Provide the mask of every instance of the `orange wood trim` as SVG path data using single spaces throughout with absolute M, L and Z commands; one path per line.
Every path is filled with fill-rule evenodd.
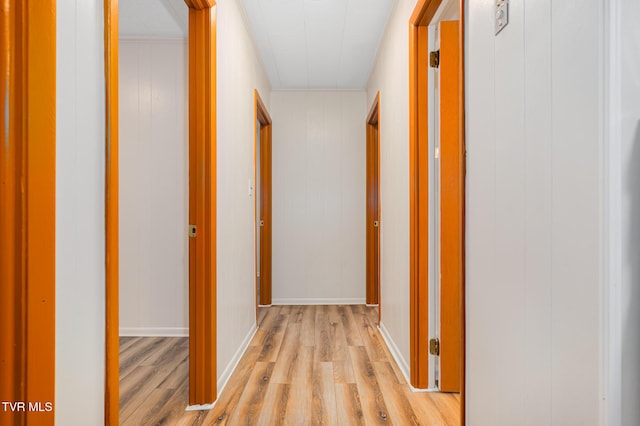
M 0 7 L 0 43 L 2 47 L 0 55 L 0 86 L 2 121 L 0 125 L 0 175 L 3 183 L 0 187 L 0 245 L 2 249 L 0 279 L 3 284 L 3 296 L 0 300 L 1 317 L 0 356 L 0 396 L 3 401 L 40 401 L 54 404 L 55 384 L 55 195 L 56 127 L 56 12 L 55 1 L 25 2 L 17 0 L 6 0 Z M 52 424 L 54 419 L 52 411 L 3 414 L 0 418 L 3 424 Z
M 428 237 L 428 217 L 429 213 L 428 180 L 428 73 L 427 67 L 428 49 L 428 30 L 426 26 L 410 25 L 410 164 L 410 332 L 410 377 L 412 385 L 417 388 L 428 388 L 428 301 Z
M 465 60 L 465 29 L 465 10 L 464 1 L 458 0 L 459 32 L 458 40 L 459 46 L 459 73 L 460 79 L 458 108 L 459 106 L 459 132 L 461 151 L 461 162 L 462 166 L 460 172 L 462 206 L 461 213 L 462 229 L 461 236 L 462 258 L 460 263 L 461 271 L 460 289 L 459 293 L 460 313 L 460 385 L 460 422 L 461 426 L 466 425 L 466 266 L 466 177 L 466 169 L 465 96 Z
M 256 105 L 256 117 L 262 125 L 267 125 L 272 124 L 272 120 L 268 111 L 264 103 L 257 90 L 254 90 L 254 93 Z
M 189 401 L 191 405 L 212 403 L 217 398 L 216 349 L 216 161 L 216 12 L 215 8 L 189 8 L 189 147 L 189 215 L 190 223 L 197 225 L 197 236 L 189 241 L 190 275 L 189 307 L 190 329 Z M 194 2 L 187 2 L 191 7 Z
M 119 137 L 118 112 L 119 108 L 118 77 L 118 0 L 104 0 L 104 25 L 106 96 L 106 164 L 105 223 L 106 253 L 105 257 L 106 277 L 106 333 L 105 406 L 105 425 L 119 425 L 119 206 Z
M 258 277 L 258 248 L 259 230 L 258 226 L 259 218 L 259 213 L 256 199 L 254 197 L 254 267 L 255 275 L 254 273 L 255 283 L 255 317 L 256 325 L 258 325 L 259 306 L 260 302 L 258 298 L 259 291 L 258 288 L 259 284 Z M 254 132 L 254 154 L 253 158 L 254 194 L 257 194 L 259 190 L 257 183 L 257 156 L 259 148 L 257 145 L 259 128 L 256 124 L 258 120 L 258 99 L 259 95 L 257 89 L 254 89 L 254 113 L 252 125 Z
M 417 138 L 418 132 L 417 128 L 418 122 L 417 100 L 418 94 L 417 89 L 418 35 L 418 27 L 410 23 L 409 28 L 409 193 L 410 197 L 409 218 L 410 223 L 409 248 L 409 258 L 410 266 L 409 270 L 410 304 L 410 371 L 409 378 L 412 386 L 418 387 L 419 378 L 418 371 L 418 350 L 420 325 L 417 319 L 419 310 L 417 276 L 418 267 L 417 258 L 417 218 L 418 214 L 417 205 Z M 421 7 L 419 3 L 413 13 L 416 14 L 416 10 L 420 10 Z M 417 17 L 412 17 L 410 22 L 417 21 Z
M 367 115 L 366 122 L 368 124 L 378 124 L 379 118 L 378 120 L 379 104 L 380 96 L 380 92 L 378 91 L 373 101 L 369 111 Z
M 366 119 L 366 243 L 366 304 L 379 304 L 380 281 L 379 234 L 379 227 L 374 227 L 373 223 L 380 220 L 379 209 L 379 105 L 380 94 L 378 91 Z M 380 319 L 380 308 L 378 312 Z
M 426 64 L 427 57 L 419 58 L 428 51 L 427 34 L 421 34 L 420 28 L 429 25 L 442 0 L 418 0 L 409 22 L 409 105 L 410 127 L 410 218 L 410 344 L 411 384 L 416 387 L 427 387 L 428 358 L 426 345 L 428 322 L 428 307 L 426 295 L 422 295 L 419 277 L 426 273 L 426 264 L 420 264 L 421 241 L 425 236 L 420 229 L 420 216 L 424 213 L 420 201 L 420 190 L 426 182 L 427 169 L 420 166 L 419 155 L 422 133 L 426 132 L 427 111 L 419 105 L 428 99 L 428 92 L 420 88 L 419 79 L 420 64 Z M 463 249 L 462 255 L 460 289 L 459 293 L 461 314 L 460 336 L 461 364 L 461 415 L 460 419 L 461 425 L 465 424 L 466 401 L 465 378 L 466 359 L 465 344 L 465 279 L 464 262 L 465 254 Z M 459 83 L 460 139 L 463 150 L 465 142 L 464 123 L 464 3 L 459 0 L 459 63 L 461 79 Z M 462 222 L 461 247 L 465 247 L 464 218 L 465 206 L 463 202 L 462 209 Z M 462 200 L 465 200 L 464 178 L 466 167 L 463 151 L 462 170 Z M 425 176 L 425 181 L 420 180 L 423 172 Z
M 441 283 L 440 300 L 441 308 L 440 339 L 441 343 L 440 360 L 440 390 L 444 392 L 460 392 L 460 330 L 461 326 L 460 309 L 460 283 L 462 279 L 462 258 L 463 206 L 464 202 L 462 190 L 463 182 L 463 150 L 460 137 L 459 96 L 459 21 L 442 21 L 440 25 L 440 164 L 441 189 L 440 194 L 440 213 Z
M 376 196 L 377 202 L 377 218 L 380 222 L 381 216 L 380 184 L 381 180 L 380 176 L 381 172 L 381 142 L 380 144 L 381 138 L 380 124 L 381 116 L 380 93 L 378 90 L 376 97 L 377 108 L 376 129 L 376 184 L 377 192 Z M 382 312 L 381 281 L 380 269 L 381 265 L 380 234 L 380 227 L 376 229 L 376 238 L 377 254 L 376 265 L 377 263 L 376 272 L 378 277 L 376 290 L 377 294 L 378 312 L 378 325 L 381 324 Z
M 27 372 L 26 391 L 27 401 L 54 401 L 55 383 L 55 216 L 56 108 L 56 6 L 54 0 L 39 2 L 27 2 L 27 37 L 27 113 L 24 117 L 26 129 L 26 203 L 26 312 Z M 53 412 L 43 414 L 37 413 L 27 413 L 28 422 L 33 419 L 34 423 L 53 419 Z
M 195 10 L 199 10 L 210 9 L 216 5 L 216 1 L 214 0 L 185 0 L 186 5 L 191 9 Z
M 428 26 L 433 18 L 437 10 L 442 2 L 442 0 L 419 0 L 414 9 L 411 16 L 409 21 L 410 25 L 417 26 Z
M 260 303 L 264 305 L 270 305 L 272 302 L 272 199 L 272 145 L 271 141 L 272 133 L 272 125 L 269 124 L 261 126 L 261 208 L 261 215 L 266 225 L 262 226 L 261 239 L 261 299 Z
M 256 193 L 260 190 L 260 206 L 256 208 L 256 216 L 255 221 L 256 233 L 260 239 L 260 297 L 258 301 L 258 278 L 256 273 L 256 320 L 257 318 L 257 304 L 268 305 L 272 304 L 272 119 L 256 88 L 254 92 L 254 127 L 257 120 L 260 124 L 260 128 L 255 130 L 254 141 L 254 164 L 258 149 L 260 150 L 260 187 L 255 188 Z M 260 146 L 257 145 L 258 137 L 258 130 L 260 134 Z M 259 226 L 259 220 L 264 220 L 264 226 Z M 254 165 L 254 176 L 256 176 L 257 170 Z M 256 257 L 256 272 L 258 262 Z
M 21 384 L 26 376 L 23 348 L 22 294 L 24 283 L 22 244 L 22 199 L 20 195 L 20 184 L 22 177 L 22 141 L 23 123 L 21 119 L 24 107 L 24 73 L 19 62 L 19 43 L 23 41 L 17 30 L 24 24 L 20 20 L 19 1 L 13 0 L 7 4 L 3 3 L 0 8 L 0 100 L 0 146 L 5 148 L 0 150 L 0 206 L 0 236 L 0 282 L 4 283 L 0 300 L 0 378 L 0 399 L 4 401 L 23 401 L 25 397 Z M 14 414 L 11 419 L 7 417 L 1 424 L 22 424 L 25 419 Z

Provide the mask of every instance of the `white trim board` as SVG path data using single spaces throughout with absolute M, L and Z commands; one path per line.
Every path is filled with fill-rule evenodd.
M 600 384 L 600 424 L 618 425 L 622 423 L 622 365 L 623 347 L 622 338 L 623 322 L 622 279 L 623 275 L 622 256 L 622 196 L 623 192 L 622 175 L 622 132 L 621 128 L 622 116 L 622 62 L 621 41 L 623 36 L 621 28 L 622 10 L 622 0 L 601 1 L 601 28 L 599 52 L 602 75 L 600 91 L 602 102 L 600 109 L 602 123 L 600 136 L 602 173 L 601 178 L 601 222 L 600 237 L 603 242 L 601 252 L 601 295 L 600 340 L 601 349 Z
M 410 377 L 409 373 L 410 369 L 409 364 L 402 356 L 399 349 L 390 335 L 383 322 L 381 322 L 379 328 L 381 334 L 390 352 L 404 376 L 407 383 L 410 383 Z
M 438 392 L 438 389 L 429 388 L 425 389 L 414 388 L 411 384 L 409 372 L 410 370 L 409 363 L 402 356 L 397 346 L 386 328 L 383 323 L 381 323 L 379 329 L 382 336 L 389 350 L 395 361 L 402 373 L 408 386 L 412 392 Z
M 119 336 L 124 337 L 189 337 L 189 329 L 185 327 L 121 327 L 119 331 Z
M 277 299 L 273 298 L 272 301 L 272 305 L 365 305 L 365 298 L 283 298 Z
M 217 390 L 218 396 L 221 394 L 244 354 L 254 336 L 257 331 L 257 327 L 254 322 L 248 333 L 243 340 L 239 347 L 226 367 L 221 374 L 217 381 Z
M 257 327 L 254 323 L 245 337 L 227 366 L 222 373 L 217 381 L 217 393 L 218 399 L 210 404 L 192 405 L 186 407 L 185 411 L 190 411 L 209 410 L 213 408 L 219 400 L 219 397 L 223 391 L 232 375 L 246 351 L 257 330 Z

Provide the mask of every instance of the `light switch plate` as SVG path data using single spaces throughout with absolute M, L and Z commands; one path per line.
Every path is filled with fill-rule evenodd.
M 508 24 L 509 16 L 508 0 L 495 0 L 495 35 L 499 34 Z

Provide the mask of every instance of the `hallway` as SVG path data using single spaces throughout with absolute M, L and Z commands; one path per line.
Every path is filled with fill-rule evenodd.
M 459 394 L 412 393 L 391 355 L 376 325 L 378 308 L 359 305 L 307 305 L 303 306 L 272 306 L 268 311 L 245 353 L 212 410 L 185 412 L 188 390 L 187 338 L 121 338 L 121 424 L 182 424 L 186 425 L 217 424 L 241 425 L 310 424 L 340 424 L 459 425 Z

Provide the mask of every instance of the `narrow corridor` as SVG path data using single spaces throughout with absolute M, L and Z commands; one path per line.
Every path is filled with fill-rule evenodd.
M 315 306 L 276 306 L 269 308 L 255 336 L 212 410 L 208 411 L 185 412 L 188 394 L 188 338 L 121 338 L 121 423 L 125 425 L 173 424 L 196 425 L 218 424 L 237 425 L 385 424 L 408 425 L 459 425 L 459 394 L 412 393 L 376 326 L 377 308 L 360 305 L 320 305 Z

